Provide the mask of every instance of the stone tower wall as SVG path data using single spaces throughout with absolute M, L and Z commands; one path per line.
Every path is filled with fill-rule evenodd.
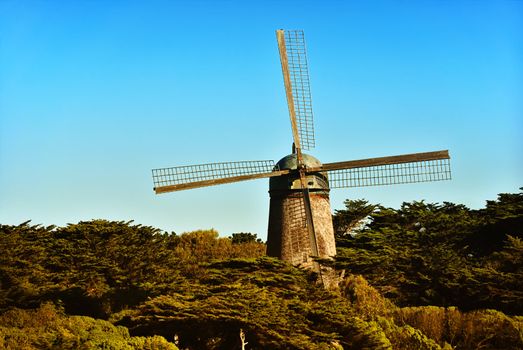
M 300 266 L 311 268 L 313 265 L 311 243 L 307 226 L 302 191 L 271 191 L 267 252 L 269 256 L 273 256 Z M 333 257 L 336 253 L 335 243 L 328 190 L 310 192 L 311 204 L 319 257 L 324 258 Z

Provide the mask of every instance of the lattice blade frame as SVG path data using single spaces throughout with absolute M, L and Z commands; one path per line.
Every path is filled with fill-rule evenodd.
M 373 186 L 401 184 L 423 182 L 451 180 L 450 159 L 437 159 L 433 160 L 420 161 L 394 164 L 389 164 L 327 171 L 330 188 L 343 188 Z
M 280 176 L 289 172 L 285 170 L 281 172 L 273 160 L 262 160 L 260 161 L 245 161 L 231 162 L 213 163 L 157 169 L 152 170 L 154 189 L 157 194 L 162 193 L 221 184 L 275 176 Z
M 310 89 L 310 82 L 305 42 L 303 30 L 282 30 L 284 41 L 283 47 L 286 56 L 285 63 L 282 58 L 282 66 L 285 80 L 285 70 L 288 70 L 291 88 L 291 97 L 297 131 L 299 135 L 299 147 L 305 150 L 309 150 L 315 147 L 315 141 L 311 94 Z M 291 120 L 293 116 L 291 111 Z M 290 111 L 292 106 L 289 106 Z

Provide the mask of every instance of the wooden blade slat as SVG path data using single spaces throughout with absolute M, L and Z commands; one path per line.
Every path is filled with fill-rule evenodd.
M 312 252 L 314 256 L 318 256 L 318 249 L 315 230 L 314 227 L 314 223 L 312 210 L 309 190 L 306 183 L 306 178 L 304 172 L 300 170 L 300 179 L 303 195 L 307 225 L 309 233 L 311 245 Z
M 443 151 L 439 156 L 437 152 L 423 156 L 418 155 L 402 156 L 395 159 L 389 159 L 367 162 L 363 162 L 366 166 L 361 166 L 361 162 L 356 163 L 358 166 L 351 164 L 340 167 L 329 167 L 336 169 L 327 171 L 328 179 L 330 188 L 343 188 L 388 185 L 451 180 L 450 158 L 447 152 Z
M 319 167 L 307 168 L 307 172 L 316 172 L 338 170 L 355 168 L 368 167 L 416 162 L 446 159 L 451 159 L 447 150 L 443 150 L 441 151 L 427 152 L 385 157 L 373 158 L 331 163 L 326 163 Z
M 277 38 L 280 57 L 285 88 L 288 107 L 291 124 L 292 132 L 293 136 L 294 144 L 297 150 L 301 150 L 301 145 L 298 130 L 296 119 L 296 114 L 293 96 L 292 91 L 292 87 L 289 70 L 288 60 L 286 47 L 285 43 L 285 39 L 284 30 L 277 30 L 276 33 Z M 299 153 L 301 157 L 301 151 Z
M 256 179 L 267 178 L 289 174 L 291 170 L 280 170 L 267 173 L 262 173 L 243 175 L 230 177 L 199 181 L 177 184 L 173 185 L 159 186 L 154 188 L 155 193 L 158 194 L 177 191 L 223 184 L 224 184 Z
M 286 90 L 290 89 L 289 93 L 292 98 L 292 104 L 293 117 L 291 122 L 297 131 L 299 141 L 298 148 L 304 150 L 309 150 L 315 147 L 314 127 L 312 103 L 306 45 L 303 30 L 281 30 L 277 32 L 284 76 L 284 81 L 287 80 L 286 84 Z
M 305 171 L 300 169 L 299 173 L 303 196 L 303 202 L 304 204 L 307 223 L 307 228 L 309 235 L 312 256 L 319 257 L 319 252 L 314 222 L 312 207 L 309 190 L 307 186 L 306 179 Z M 324 284 L 324 282 L 319 263 L 315 260 L 313 264 L 314 270 L 318 273 L 321 284 Z
M 153 169 L 152 172 L 154 187 L 157 188 L 171 186 L 182 187 L 177 185 L 203 182 L 210 180 L 216 180 L 225 178 L 229 178 L 247 175 L 270 173 L 275 170 L 279 170 L 273 160 L 258 160 L 256 161 L 240 161 L 202 164 L 172 167 L 168 168 Z

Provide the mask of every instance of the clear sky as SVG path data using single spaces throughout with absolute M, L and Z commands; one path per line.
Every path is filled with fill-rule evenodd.
M 310 153 L 325 162 L 450 149 L 453 181 L 331 191 L 332 209 L 342 209 L 345 198 L 362 198 L 396 208 L 404 201 L 455 202 L 477 209 L 501 192 L 516 192 L 523 184 L 523 1 L 494 0 L 454 1 L 102 1 L 0 1 L 0 223 L 17 224 L 30 219 L 35 223 L 63 225 L 89 219 L 129 220 L 179 233 L 196 229 L 215 228 L 224 236 L 237 232 L 253 232 L 265 239 L 269 204 L 267 179 L 159 195 L 154 195 L 151 174 L 153 168 L 222 161 L 279 159 L 291 152 L 291 134 L 275 34 L 277 28 L 305 30 L 310 68 L 317 148 Z

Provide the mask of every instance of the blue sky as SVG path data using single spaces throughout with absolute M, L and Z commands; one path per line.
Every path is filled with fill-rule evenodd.
M 269 204 L 267 179 L 156 196 L 152 190 L 151 168 L 224 161 L 278 159 L 290 153 L 291 136 L 275 34 L 276 29 L 304 29 L 308 47 L 317 147 L 310 153 L 325 162 L 448 149 L 452 158 L 453 181 L 331 191 L 332 209 L 341 209 L 346 198 L 363 198 L 397 208 L 403 201 L 456 202 L 478 209 L 501 192 L 516 192 L 523 184 L 523 4 L 519 1 L 224 1 L 0 1 L 0 223 L 17 224 L 30 219 L 35 223 L 63 225 L 89 219 L 130 220 L 177 233 L 214 227 L 224 236 L 236 232 L 253 232 L 265 239 Z

